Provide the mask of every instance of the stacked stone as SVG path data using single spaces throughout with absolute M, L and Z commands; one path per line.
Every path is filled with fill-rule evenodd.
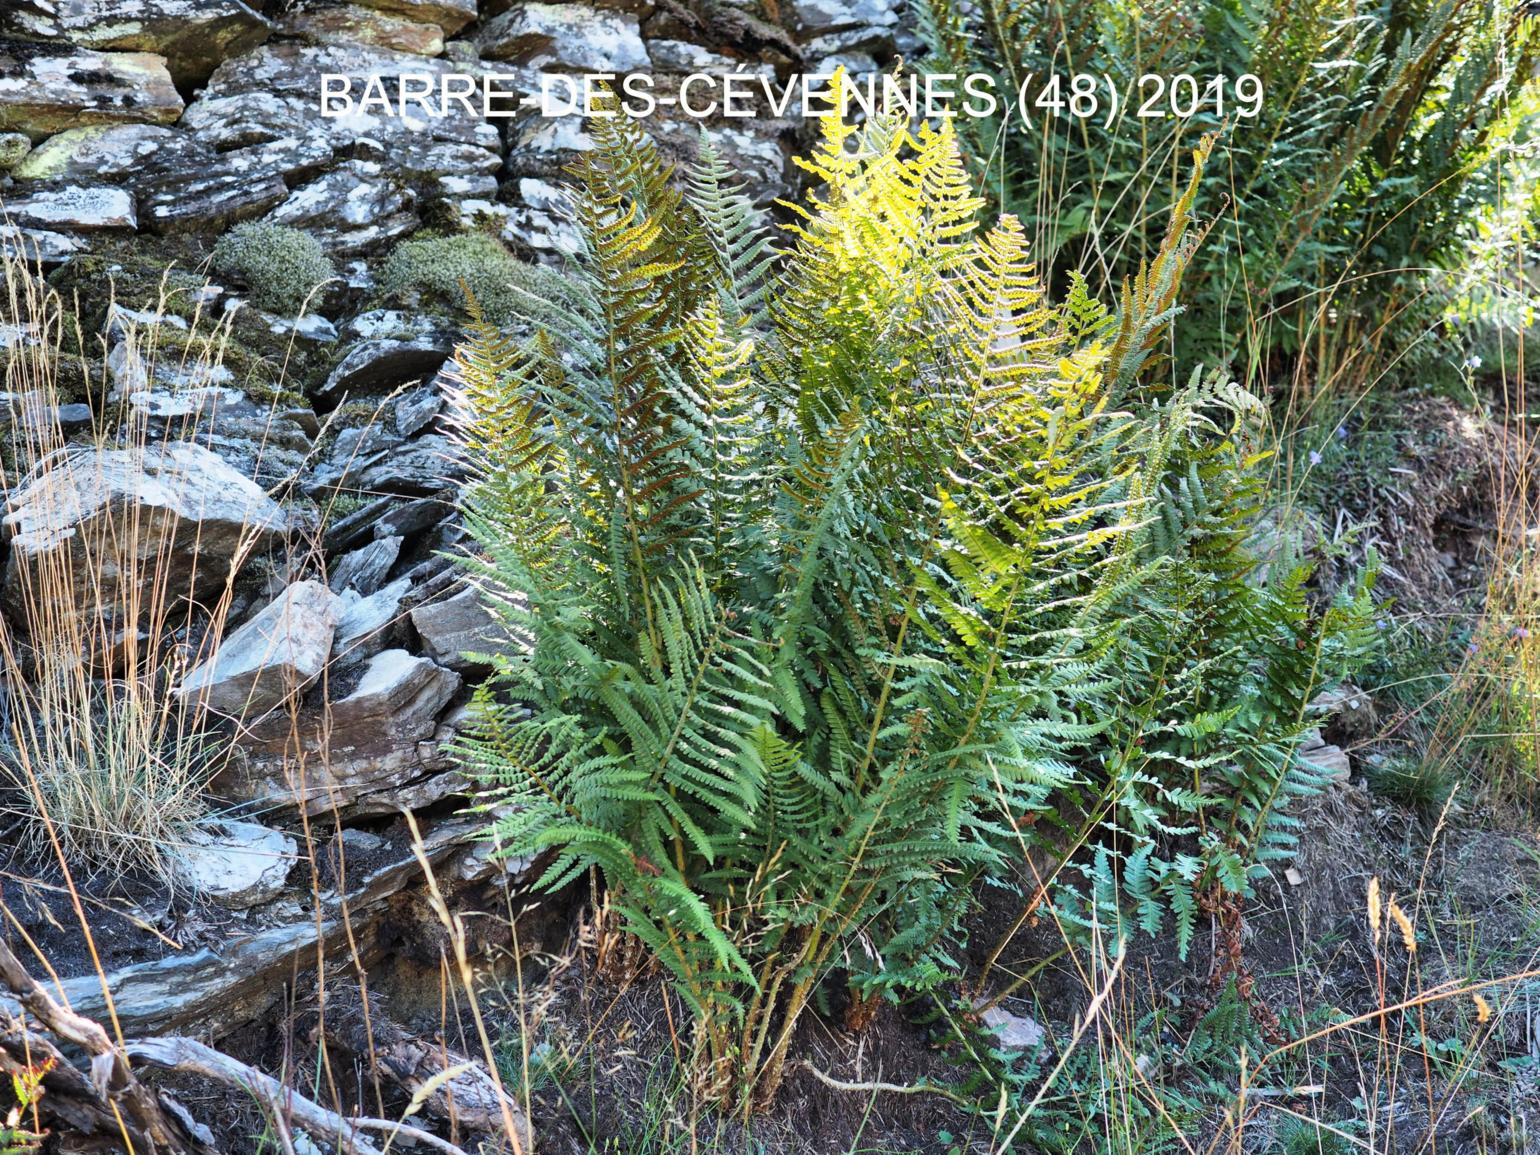
M 80 442 L 48 472 L 7 495 L 5 594 L 15 597 L 27 567 L 69 557 L 75 529 L 137 503 L 176 510 L 188 525 L 186 567 L 211 576 L 230 570 L 255 517 L 268 565 L 240 578 L 229 631 L 218 654 L 189 673 L 179 690 L 212 711 L 240 716 L 238 755 L 219 787 L 229 801 L 360 818 L 433 804 L 466 789 L 445 755 L 480 667 L 465 654 L 513 647 L 447 558 L 463 541 L 455 516 L 456 468 L 443 412 L 446 367 L 459 331 L 450 306 L 382 300 L 375 278 L 391 249 L 423 228 L 493 231 L 519 257 L 557 265 L 575 246 L 563 207 L 562 168 L 589 144 L 579 117 L 546 118 L 534 107 L 502 120 L 453 103 L 429 120 L 364 110 L 322 116 L 322 77 L 377 78 L 495 74 L 512 101 L 538 92 L 550 74 L 649 74 L 659 95 L 675 96 L 686 74 L 737 75 L 783 82 L 796 72 L 872 72 L 912 49 L 893 0 L 599 0 L 595 3 L 467 0 L 6 0 L 0 18 L 0 247 L 38 259 L 76 292 L 97 293 L 105 379 L 150 429 L 183 430 L 177 443 L 137 455 L 89 444 L 85 405 L 63 405 L 55 416 Z M 297 379 L 269 381 L 146 355 L 145 330 L 188 325 L 110 290 L 111 274 L 140 250 L 195 266 L 223 232 L 252 219 L 304 229 L 320 242 L 340 276 L 298 320 L 255 310 L 236 283 L 195 288 L 200 310 L 241 321 L 235 333 L 274 365 L 298 364 Z M 674 158 L 691 157 L 702 126 L 760 204 L 788 194 L 800 123 L 788 116 L 690 118 L 674 106 L 648 123 Z M 88 500 L 60 503 L 47 495 L 94 477 Z M 0 332 L 0 371 L 7 347 L 33 338 Z

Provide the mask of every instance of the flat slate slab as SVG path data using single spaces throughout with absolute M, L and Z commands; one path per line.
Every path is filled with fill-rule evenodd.
M 18 41 L 0 40 L 0 132 L 23 132 L 35 143 L 55 133 L 96 124 L 135 123 L 173 123 L 181 116 L 184 107 L 163 57 L 149 53 L 102 52 Z

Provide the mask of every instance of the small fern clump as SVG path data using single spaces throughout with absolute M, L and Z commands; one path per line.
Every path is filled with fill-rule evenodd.
M 1365 384 L 1389 364 L 1408 374 L 1402 358 L 1446 334 L 1469 332 L 1473 252 L 1483 251 L 1481 295 L 1492 312 L 1512 307 L 1489 298 L 1522 294 L 1502 266 L 1517 267 L 1539 221 L 1533 198 L 1509 190 L 1532 186 L 1535 174 L 1529 139 L 1540 92 L 1535 73 L 1540 27 L 1527 0 L 1437 4 L 1202 0 L 1180 5 L 1101 0 L 918 0 L 917 18 L 930 51 L 924 64 L 940 73 L 991 75 L 998 91 L 1025 96 L 996 117 L 959 120 L 980 179 L 1003 209 L 1022 213 L 1040 259 L 1056 279 L 1076 269 L 1122 281 L 1156 258 L 1167 208 L 1181 192 L 1171 172 L 1193 133 L 1218 132 L 1218 157 L 1202 190 L 1199 209 L 1212 217 L 1212 238 L 1188 278 L 1183 298 L 1193 313 L 1175 336 L 1181 356 L 1233 363 L 1247 382 L 1315 383 L 1346 367 L 1352 384 Z M 1068 104 L 1076 78 L 1095 90 Z M 1459 364 L 1446 345 L 1429 363 Z
M 1250 598 L 1245 512 L 1218 508 L 1254 474 L 1256 402 L 1234 386 L 1198 375 L 1181 391 L 1146 390 L 1140 382 L 1171 312 L 1166 299 L 1191 251 L 1179 213 L 1161 257 L 1114 317 L 1078 282 L 1063 308 L 1049 302 L 1014 217 L 984 228 L 954 133 L 877 117 L 859 131 L 830 118 L 806 167 L 815 182 L 779 250 L 708 145 L 682 188 L 632 121 L 602 116 L 591 125 L 598 147 L 576 165 L 576 213 L 586 243 L 566 300 L 525 300 L 537 333 L 517 347 L 483 320 L 457 356 L 467 524 L 482 552 L 471 568 L 504 624 L 533 640 L 527 656 L 494 656 L 498 676 L 479 691 L 460 757 L 508 806 L 497 827 L 512 853 L 551 852 L 547 888 L 597 870 L 626 926 L 660 962 L 697 1017 L 701 1081 L 710 1095 L 750 1108 L 775 1093 L 801 1016 L 836 972 L 863 998 L 935 986 L 953 972 L 960 924 L 980 875 L 1008 876 L 1030 832 L 1054 848 L 1079 799 L 1110 798 L 1089 834 L 1109 872 L 1142 873 L 1145 911 L 1203 886 L 1245 890 L 1254 864 L 1247 847 L 1289 796 L 1291 711 L 1315 682 L 1294 655 L 1320 653 L 1336 626 L 1306 604 L 1298 572 L 1279 566 Z M 1188 711 L 1161 751 L 1130 761 L 1130 702 Z M 1233 720 L 1255 756 L 1228 756 L 1222 731 Z
M 335 268 L 318 241 L 306 232 L 286 226 L 262 222 L 246 222 L 237 225 L 217 241 L 212 256 L 212 268 L 221 274 L 237 277 L 248 286 L 252 302 L 261 308 L 284 315 L 293 315 L 303 309 L 319 287 L 336 275 Z

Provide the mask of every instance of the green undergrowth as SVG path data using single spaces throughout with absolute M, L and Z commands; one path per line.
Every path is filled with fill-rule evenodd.
M 937 988 L 957 975 L 962 923 L 981 880 L 1010 880 L 1027 854 L 1063 864 L 1050 891 L 1053 912 L 1072 936 L 1170 934 L 1185 955 L 1206 905 L 1243 897 L 1298 840 L 1291 808 L 1323 782 L 1294 752 L 1315 693 L 1354 671 L 1374 644 L 1371 563 L 1333 598 L 1316 599 L 1288 519 L 1258 535 L 1269 473 L 1264 406 L 1221 374 L 1165 363 L 1171 307 L 1193 248 L 1187 229 L 1207 146 L 1147 274 L 1112 313 L 1079 278 L 1057 303 L 1035 277 L 1019 221 L 982 219 L 955 136 L 880 118 L 859 130 L 831 121 L 805 166 L 816 181 L 780 244 L 709 149 L 679 191 L 652 144 L 630 124 L 595 122 L 599 147 L 576 168 L 578 215 L 591 255 L 571 271 L 572 299 L 531 303 L 532 339 L 516 346 L 483 322 L 460 354 L 467 523 L 484 556 L 472 571 L 505 624 L 533 639 L 529 657 L 499 658 L 460 753 L 496 798 L 515 803 L 497 831 L 511 853 L 553 852 L 546 888 L 598 871 L 625 929 L 644 943 L 695 1017 L 696 1077 L 714 1100 L 749 1112 L 773 1102 L 804 1014 L 827 1005 L 837 982 L 859 1006 Z

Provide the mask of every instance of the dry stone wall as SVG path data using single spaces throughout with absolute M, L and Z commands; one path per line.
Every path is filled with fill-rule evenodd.
M 27 570 L 109 506 L 165 536 L 204 576 L 239 570 L 224 642 L 175 688 L 216 714 L 238 716 L 236 753 L 218 786 L 226 802 L 251 804 L 270 824 L 330 811 L 350 822 L 440 802 L 466 790 L 446 754 L 481 668 L 464 653 L 518 645 L 500 633 L 450 559 L 464 541 L 455 517 L 456 465 L 443 420 L 445 369 L 460 328 L 458 305 L 443 294 L 394 292 L 386 277 L 393 255 L 414 238 L 490 233 L 518 260 L 558 266 L 575 241 L 562 207 L 561 169 L 589 144 L 579 118 L 486 119 L 464 107 L 423 123 L 366 110 L 331 119 L 320 114 L 323 75 L 353 78 L 499 74 L 515 93 L 534 93 L 551 74 L 646 72 L 664 96 L 691 72 L 785 78 L 834 68 L 868 73 L 913 50 L 895 0 L 607 0 L 592 3 L 468 0 L 0 0 L 0 248 L 39 261 L 53 286 L 80 308 L 82 379 L 51 415 L 74 446 L 5 494 L 5 594 L 12 601 Z M 206 264 L 218 238 L 245 221 L 292 226 L 312 236 L 337 276 L 296 316 L 258 308 L 254 284 Z M 800 122 L 771 116 L 698 122 L 677 114 L 648 122 L 669 153 L 684 160 L 698 147 L 700 123 L 761 204 L 788 193 Z M 123 406 L 152 438 L 175 433 L 176 446 L 131 452 L 92 441 L 93 414 Z M 0 371 L 34 335 L 22 325 L 0 330 Z M 197 354 L 195 332 L 213 322 L 224 327 L 219 358 Z M 241 536 L 240 501 L 262 509 L 259 537 Z M 36 414 L 9 375 L 6 409 Z M 257 267 L 283 255 L 259 250 Z

